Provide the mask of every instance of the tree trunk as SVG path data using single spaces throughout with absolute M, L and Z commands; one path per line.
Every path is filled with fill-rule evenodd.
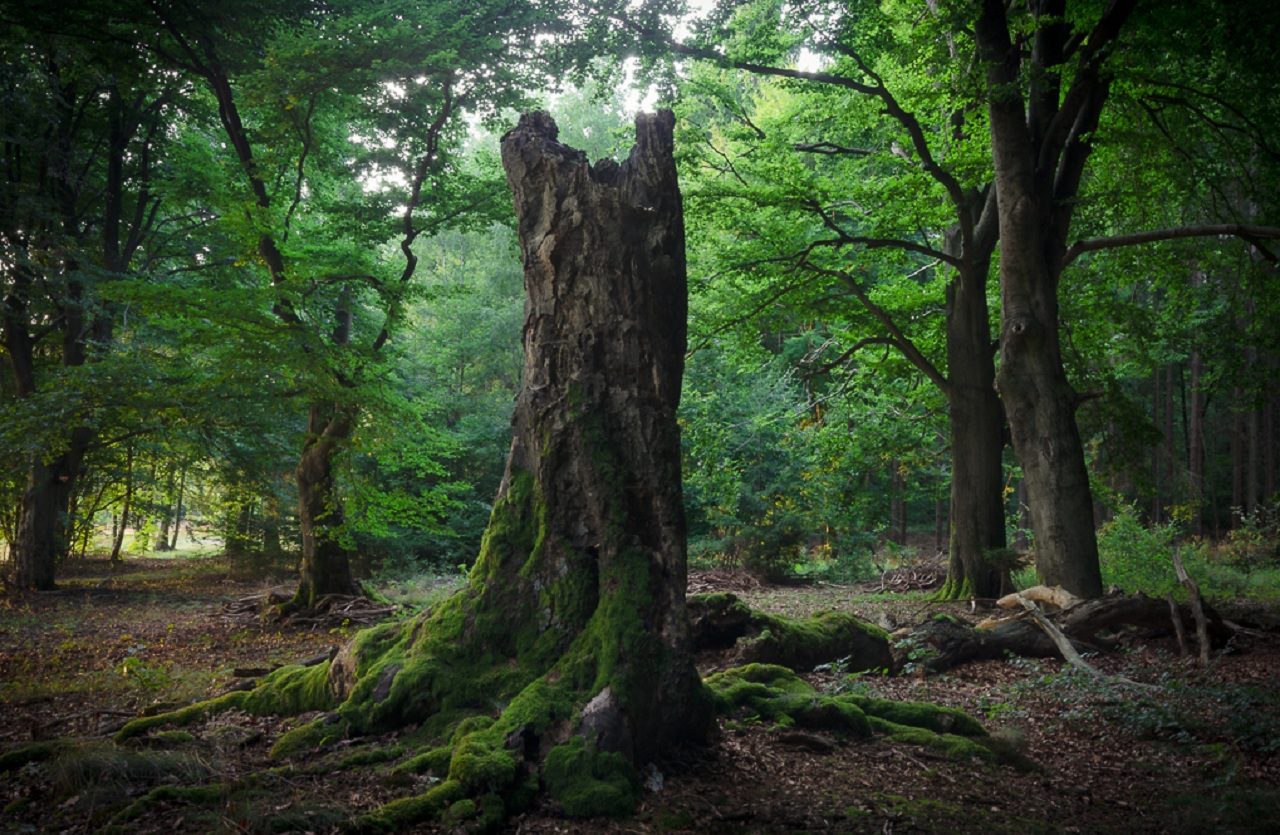
M 167 466 L 166 483 L 163 496 L 164 505 L 160 516 L 155 551 L 162 552 L 172 550 L 170 546 L 170 531 L 173 521 L 175 502 L 174 496 L 176 477 L 176 468 L 172 463 Z
M 318 598 L 328 594 L 354 595 L 360 591 L 352 576 L 350 565 L 350 553 L 340 540 L 339 530 L 344 520 L 343 508 L 335 485 L 334 460 L 340 447 L 350 436 L 356 417 L 356 407 L 329 403 L 312 404 L 309 412 L 307 438 L 295 475 L 298 490 L 302 545 L 300 583 L 291 608 L 310 608 Z
M 1013 444 L 1024 473 L 1035 540 L 1036 569 L 1043 584 L 1061 586 L 1079 597 L 1096 597 L 1102 593 L 1092 501 L 1083 447 L 1075 419 L 1076 394 L 1066 378 L 1058 340 L 1057 277 L 1043 262 L 1041 239 L 1035 213 L 1024 209 L 1031 196 L 1013 197 L 1015 190 L 1009 187 L 1001 196 L 1001 276 L 1003 311 L 999 389 L 1009 420 Z M 1006 212 L 1006 202 L 1013 204 L 1014 210 Z
M 53 468 L 37 459 L 30 464 L 26 483 L 18 513 L 16 536 L 12 550 L 15 567 L 15 586 L 22 589 L 49 590 L 55 588 L 55 535 L 56 501 L 54 486 L 56 475 Z
M 1198 536 L 1204 534 L 1205 494 L 1205 448 L 1204 425 L 1206 407 L 1203 389 L 1203 358 L 1198 348 L 1192 348 L 1189 360 L 1189 407 L 1187 435 L 1189 486 L 1189 500 L 1192 507 L 1191 532 Z
M 498 500 L 511 502 L 514 484 L 531 479 L 523 512 L 540 519 L 541 547 L 533 555 L 489 550 L 477 571 L 496 571 L 500 583 L 531 601 L 569 576 L 579 592 L 551 605 L 550 622 L 567 638 L 591 630 L 604 642 L 589 696 L 608 705 L 593 722 L 604 728 L 591 742 L 643 762 L 681 740 L 702 736 L 709 716 L 692 658 L 685 607 L 686 548 L 676 411 L 680 397 L 686 339 L 687 299 L 682 208 L 672 153 L 673 115 L 667 111 L 636 117 L 637 144 L 622 167 L 606 159 L 591 167 L 583 154 L 556 143 L 555 123 L 545 114 L 530 114 L 502 141 L 503 161 L 515 198 L 525 268 L 526 302 L 524 383 L 513 422 L 515 436 Z
M 1039 21 L 1032 37 L 1014 32 L 1002 0 L 983 0 L 974 31 L 987 71 L 989 129 L 998 198 L 1002 316 L 998 385 L 1010 426 L 1013 445 L 1026 477 L 1038 572 L 1045 585 L 1060 585 L 1080 597 L 1096 597 L 1102 593 L 1091 491 L 1075 411 L 1080 400 L 1067 379 L 1061 356 L 1057 294 L 1066 256 L 1072 216 L 1110 84 L 1103 69 L 1111 44 L 1122 30 L 1137 0 L 1112 0 L 1087 35 L 1088 48 L 1078 56 L 1078 67 L 1066 81 L 1062 72 L 1079 35 L 1068 20 L 1065 0 L 1044 0 L 1032 7 Z
M 907 542 L 906 497 L 906 486 L 900 461 L 894 459 L 889 462 L 890 468 L 890 474 L 889 497 L 890 497 L 888 539 L 900 546 L 905 546 Z
M 947 582 L 940 595 L 945 599 L 998 597 L 1002 589 L 1002 570 L 988 557 L 1006 546 L 1002 463 L 1004 415 L 994 385 L 995 374 L 986 291 L 989 262 L 983 261 L 972 268 L 960 271 L 948 291 L 947 345 L 950 387 L 948 391 L 952 460 L 950 552 Z
M 316 723 L 308 739 L 415 724 L 447 711 L 434 722 L 481 714 L 487 721 L 469 733 L 457 732 L 436 773 L 447 779 L 425 796 L 384 808 L 373 824 L 394 829 L 440 813 L 463 794 L 477 798 L 482 814 L 508 815 L 526 805 L 539 784 L 570 815 L 626 814 L 639 802 L 638 764 L 678 744 L 701 741 L 710 729 L 712 705 L 694 666 L 685 597 L 686 557 L 677 412 L 686 343 L 687 302 L 682 212 L 672 153 L 673 115 L 637 116 L 637 143 L 626 163 L 588 163 L 584 154 L 557 143 L 555 123 L 544 113 L 527 114 L 502 141 L 502 156 L 518 214 L 526 287 L 523 383 L 513 418 L 513 442 L 480 553 L 465 588 L 415 621 L 392 624 L 347 646 L 328 667 L 328 693 L 343 703 L 336 724 Z
M 177 550 L 179 535 L 185 512 L 184 499 L 187 467 L 183 466 L 180 473 L 176 496 L 173 522 L 172 537 L 169 542 L 169 550 Z
M 127 525 L 130 517 L 134 486 L 133 463 L 134 452 L 132 442 L 127 446 L 126 455 L 125 489 L 118 526 L 115 530 L 114 540 L 109 560 L 113 563 L 119 562 L 122 557 L 123 542 Z

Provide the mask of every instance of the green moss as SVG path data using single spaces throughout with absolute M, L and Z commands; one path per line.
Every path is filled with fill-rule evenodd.
M 347 737 L 350 730 L 349 724 L 338 715 L 331 713 L 304 724 L 281 735 L 270 751 L 270 758 L 275 759 L 288 758 L 304 752 L 317 750 Z
M 0 773 L 17 769 L 29 763 L 43 761 L 51 758 L 60 752 L 67 744 L 56 740 L 29 744 L 0 754 Z
M 455 826 L 478 815 L 478 807 L 476 801 L 470 798 L 464 798 L 450 805 L 441 816 L 442 823 Z
M 543 779 L 549 795 L 560 804 L 566 814 L 572 817 L 624 817 L 633 813 L 639 801 L 639 778 L 630 762 L 618 753 L 600 752 L 588 747 L 580 737 L 573 737 L 567 742 L 552 749 L 548 754 L 543 767 Z
M 195 742 L 196 738 L 193 734 L 187 731 L 179 730 L 170 730 L 168 731 L 161 731 L 153 734 L 148 737 L 147 742 L 151 745 L 157 747 L 177 747 Z
M 919 727 L 939 733 L 949 733 L 971 737 L 985 737 L 988 733 L 977 720 L 960 710 L 928 703 L 905 701 L 894 701 L 861 696 L 850 696 L 852 700 L 868 715 L 878 717 L 899 725 Z
M 193 804 L 209 804 L 221 802 L 227 796 L 227 788 L 222 783 L 200 786 L 160 786 L 151 790 L 128 805 L 109 820 L 106 832 L 123 831 L 120 827 L 140 817 L 153 805 L 164 802 L 179 802 Z
M 822 612 L 804 620 L 752 612 L 752 627 L 760 631 L 754 637 L 739 639 L 739 654 L 742 659 L 752 662 L 784 665 L 799 670 L 807 670 L 824 663 L 847 658 L 848 669 L 855 671 L 890 668 L 893 664 L 886 631 L 847 612 Z
M 465 792 L 459 782 L 448 780 L 419 795 L 398 799 L 388 803 L 357 821 L 357 829 L 364 831 L 379 831 L 394 832 L 437 817 L 454 803 L 464 798 Z
M 784 727 L 796 726 L 863 737 L 870 735 L 870 727 L 860 707 L 848 697 L 823 695 L 819 693 L 787 667 L 764 664 L 749 664 L 712 675 L 705 682 L 713 693 L 718 711 L 728 715 L 744 715 L 772 722 Z
M 517 764 L 511 752 L 504 748 L 502 736 L 489 732 L 482 731 L 469 734 L 455 743 L 449 767 L 449 779 L 458 782 L 468 794 L 476 794 L 483 791 L 502 792 L 515 782 L 517 774 Z
M 476 819 L 472 822 L 470 828 L 477 832 L 495 832 L 499 830 L 506 819 L 508 814 L 508 808 L 502 797 L 496 794 L 491 793 L 482 796 L 477 800 L 478 812 Z
M 404 773 L 418 773 L 431 772 L 441 776 L 447 774 L 453 753 L 453 745 L 446 745 L 428 751 L 413 757 L 398 765 L 395 770 Z
M 394 760 L 403 755 L 404 749 L 400 746 L 394 745 L 383 747 L 372 747 L 366 750 L 354 752 L 340 759 L 331 770 L 335 771 L 344 770 L 378 764 Z
M 142 734 L 153 728 L 169 725 L 181 726 L 195 723 L 222 711 L 241 708 L 248 697 L 248 692 L 237 691 L 209 700 L 193 704 L 173 711 L 135 719 L 125 724 L 115 736 L 116 742 L 123 742 Z
M 951 601 L 968 599 L 974 596 L 973 586 L 970 577 L 959 580 L 954 576 L 949 574 L 943 586 L 931 597 L 936 601 Z
M 247 692 L 241 706 L 247 712 L 260 715 L 275 714 L 292 715 L 315 710 L 329 710 L 336 706 L 328 685 L 329 662 L 310 666 L 290 665 L 279 668 L 263 679 L 257 687 Z
M 485 715 L 477 715 L 467 717 L 458 723 L 450 736 L 450 742 L 456 742 L 470 734 L 480 731 L 486 730 L 494 725 L 494 721 L 493 717 Z
M 977 742 L 971 738 L 950 733 L 938 733 L 926 728 L 904 726 L 873 715 L 870 719 L 872 726 L 877 732 L 886 734 L 893 742 L 923 746 L 956 760 L 978 759 L 983 761 L 994 762 L 998 760 L 997 754 L 990 748 Z
M 270 674 L 254 690 L 231 692 L 210 700 L 199 702 L 174 711 L 131 720 L 115 735 L 116 742 L 123 742 L 147 732 L 153 728 L 165 726 L 181 726 L 195 723 L 223 711 L 237 709 L 260 715 L 275 714 L 294 715 L 311 710 L 319 710 L 333 707 L 333 698 L 328 689 L 327 676 L 329 664 L 310 666 L 292 665 L 283 667 Z

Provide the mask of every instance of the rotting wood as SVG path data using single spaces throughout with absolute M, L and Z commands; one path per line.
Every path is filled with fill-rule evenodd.
M 1173 563 L 1178 580 L 1187 590 L 1189 595 L 1191 611 L 1195 621 L 1199 652 L 1198 660 L 1202 667 L 1207 667 L 1209 663 L 1210 642 L 1208 631 L 1208 623 L 1206 618 L 1200 593 L 1198 586 L 1187 572 L 1181 558 L 1179 548 L 1174 548 L 1172 554 Z
M 1036 602 L 1020 595 L 1014 595 L 1024 610 L 1028 612 L 1038 625 L 1053 641 L 1066 662 L 1100 680 L 1146 689 L 1157 689 L 1155 685 L 1135 681 L 1123 676 L 1114 676 L 1104 673 L 1084 660 L 1067 636 L 1042 612 Z
M 1010 654 L 1025 657 L 1056 657 L 1062 654 L 1050 635 L 1020 612 L 1017 616 L 1000 619 L 987 618 L 977 627 L 955 616 L 935 616 L 910 629 L 895 633 L 896 646 L 909 648 L 917 658 L 925 656 L 915 664 L 929 672 L 942 672 L 969 661 L 1003 658 Z M 1108 596 L 1085 601 L 1068 609 L 1046 616 L 1068 638 L 1077 652 L 1102 651 L 1136 635 L 1167 634 L 1172 631 L 1167 600 L 1136 594 Z M 1211 608 L 1204 606 L 1208 639 L 1211 646 L 1224 646 L 1234 633 Z M 1192 623 L 1193 615 L 1188 605 L 1178 606 L 1178 613 L 1184 624 Z
M 1041 604 L 1051 605 L 1060 610 L 1065 610 L 1085 602 L 1081 599 L 1060 587 L 1039 585 L 1024 590 L 1006 595 L 996 601 L 998 607 L 1006 609 L 1016 609 L 1023 605 L 1022 600 L 1029 600 Z
M 1179 609 L 1171 591 L 1166 597 L 1170 610 L 1170 618 L 1174 627 L 1176 638 L 1178 644 L 1180 657 L 1186 657 L 1188 653 L 1185 628 L 1182 621 Z

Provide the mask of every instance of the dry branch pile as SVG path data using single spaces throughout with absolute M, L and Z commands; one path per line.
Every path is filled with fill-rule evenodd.
M 318 598 L 313 608 L 299 611 L 286 615 L 278 621 L 283 625 L 310 630 L 373 625 L 392 615 L 396 609 L 395 605 L 382 604 L 363 596 L 330 594 Z M 219 614 L 220 619 L 225 622 L 246 625 L 260 622 L 264 619 L 272 617 L 280 605 L 289 601 L 294 596 L 291 589 L 274 588 L 267 591 L 239 598 L 224 604 Z

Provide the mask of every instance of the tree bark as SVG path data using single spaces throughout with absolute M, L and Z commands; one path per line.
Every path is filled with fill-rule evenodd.
M 622 166 L 605 159 L 590 167 L 584 154 L 557 143 L 557 127 L 547 114 L 528 114 L 502 141 L 502 159 L 514 196 L 525 268 L 526 303 L 524 382 L 513 419 L 514 437 L 498 500 L 510 502 L 518 483 L 532 481 L 521 494 L 543 531 L 535 554 L 488 551 L 477 571 L 496 573 L 497 584 L 535 601 L 540 586 L 552 587 L 573 575 L 582 592 L 552 604 L 545 617 L 567 639 L 607 617 L 604 630 L 628 630 L 629 652 L 607 639 L 605 655 L 595 663 L 612 672 L 592 689 L 612 691 L 595 742 L 642 762 L 675 743 L 704 735 L 709 717 L 693 659 L 685 605 L 686 548 L 677 421 L 686 339 L 687 297 L 682 206 L 672 154 L 674 117 L 664 112 L 636 117 L 637 145 Z
M 512 446 L 479 555 L 463 590 L 414 621 L 388 625 L 373 639 L 356 640 L 334 658 L 327 672 L 328 693 L 342 704 L 338 732 L 368 732 L 424 721 L 446 710 L 457 716 L 480 713 L 493 723 L 453 741 L 440 798 L 470 793 L 487 809 L 496 793 L 503 816 L 518 810 L 532 798 L 523 787 L 539 785 L 571 815 L 627 814 L 640 799 L 636 765 L 680 744 L 700 742 L 711 729 L 712 704 L 695 668 L 686 601 L 686 549 L 677 411 L 686 345 L 687 297 L 682 209 L 673 156 L 673 115 L 667 111 L 637 117 L 637 142 L 627 162 L 589 164 L 584 154 L 556 142 L 556 124 L 544 113 L 527 114 L 502 140 L 502 156 L 518 217 L 526 290 L 523 382 L 513 418 Z M 389 808 L 377 824 L 396 829 L 443 811 L 429 792 L 419 804 Z M 479 757 L 500 766 L 477 776 L 470 764 Z
M 121 561 L 125 531 L 130 519 L 134 488 L 134 474 L 133 470 L 134 458 L 134 447 L 130 442 L 126 450 L 125 494 L 123 498 L 118 527 L 115 531 L 110 561 L 114 563 Z
M 1003 549 L 1007 544 L 1004 518 L 1002 457 L 1004 416 L 994 385 L 995 373 L 986 290 L 989 261 L 983 260 L 959 272 L 948 293 L 947 343 L 949 374 L 948 403 L 952 449 L 951 520 L 948 579 L 941 596 L 955 599 L 972 596 L 992 599 L 1002 591 L 1002 573 L 989 557 L 992 551 Z
M 350 569 L 350 553 L 338 537 L 344 519 L 343 507 L 335 485 L 334 459 L 340 445 L 348 439 L 354 426 L 356 410 L 353 406 L 337 404 L 314 404 L 310 407 L 306 440 L 295 474 L 299 495 L 299 506 L 302 540 L 302 557 L 299 586 L 290 608 L 309 608 L 321 597 L 328 594 L 352 595 L 360 593 Z

